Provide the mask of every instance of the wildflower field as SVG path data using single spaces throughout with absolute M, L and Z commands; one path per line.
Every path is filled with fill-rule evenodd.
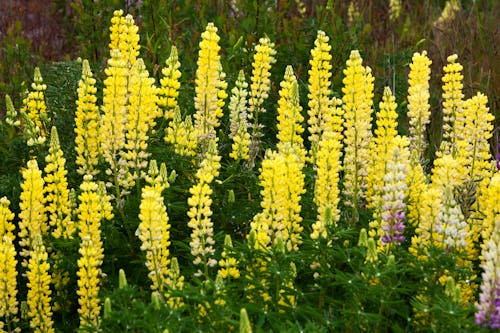
M 498 51 L 496 16 L 500 7 L 495 1 L 424 1 L 414 7 L 411 1 L 206 1 L 85 1 L 53 2 L 66 19 L 61 26 L 73 29 L 74 44 L 62 62 L 43 61 L 22 34 L 19 22 L 0 40 L 0 93 L 6 104 L 0 108 L 0 332 L 489 332 L 500 328 L 500 172 L 498 64 L 491 55 Z M 29 78 L 22 74 L 29 65 Z

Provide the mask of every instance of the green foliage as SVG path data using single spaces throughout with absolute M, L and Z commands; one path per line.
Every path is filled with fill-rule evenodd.
M 21 101 L 21 97 L 27 87 L 26 83 L 32 76 L 33 64 L 37 62 L 38 56 L 34 54 L 31 45 L 31 41 L 24 36 L 22 29 L 22 22 L 16 21 L 13 25 L 9 26 L 6 32 L 2 32 L 2 37 L 0 40 L 0 99 L 3 101 L 0 104 L 0 119 L 5 115 L 5 106 L 4 102 L 5 95 L 10 95 L 13 100 L 14 105 L 19 105 Z

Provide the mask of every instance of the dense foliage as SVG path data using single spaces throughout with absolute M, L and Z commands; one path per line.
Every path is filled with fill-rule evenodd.
M 381 55 L 388 64 L 368 66 L 388 41 L 369 46 L 368 37 L 378 29 L 363 21 L 378 6 L 350 2 L 348 9 L 330 2 L 316 7 L 307 2 L 218 2 L 212 7 L 197 2 L 127 1 L 125 10 L 114 10 L 109 3 L 82 0 L 71 5 L 81 20 L 76 23 L 82 58 L 35 68 L 22 100 L 6 96 L 5 116 L 0 119 L 0 315 L 3 330 L 139 332 L 193 331 L 424 332 L 457 332 L 486 331 L 500 327 L 500 170 L 494 102 L 489 108 L 488 96 L 464 86 L 464 72 L 475 71 L 460 64 L 460 50 L 445 56 L 441 68 L 436 68 L 422 42 L 408 49 L 412 34 L 402 1 L 391 1 L 383 5 L 384 28 L 392 31 L 393 46 L 407 47 L 394 56 Z M 431 26 L 445 35 L 465 12 L 483 15 L 478 8 L 461 8 L 459 1 L 448 1 Z M 196 6 L 198 30 L 182 29 L 183 15 Z M 239 22 L 241 31 L 228 29 Z

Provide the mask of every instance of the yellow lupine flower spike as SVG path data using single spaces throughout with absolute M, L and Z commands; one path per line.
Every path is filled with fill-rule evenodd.
M 427 185 L 427 180 L 425 175 L 421 164 L 417 163 L 412 160 L 412 164 L 410 166 L 410 170 L 408 178 L 408 191 L 407 195 L 408 211 L 407 217 L 410 225 L 415 226 L 419 225 L 421 218 L 420 213 L 419 206 L 422 200 L 422 194 L 426 191 Z M 411 154 L 414 152 L 412 149 L 410 152 L 411 156 L 415 156 Z M 411 140 L 410 143 L 411 146 Z
M 172 290 L 182 291 L 184 284 L 184 276 L 180 275 L 180 270 L 177 258 L 173 257 L 171 261 L 169 272 L 169 277 L 167 283 Z M 167 302 L 171 308 L 176 308 L 182 306 L 183 304 L 181 297 L 171 297 L 168 293 L 167 298 Z
M 271 67 L 276 61 L 275 54 L 276 56 L 275 44 L 267 37 L 263 37 L 259 39 L 259 43 L 255 47 L 255 51 L 252 64 L 252 72 L 249 99 L 249 108 L 248 119 L 254 121 L 249 125 L 252 130 L 251 135 L 250 160 L 249 164 L 253 168 L 254 161 L 260 150 L 260 140 L 262 136 L 262 129 L 263 125 L 259 123 L 259 114 L 266 111 L 263 106 L 263 102 L 268 98 L 271 89 L 270 72 Z
M 62 237 L 66 239 L 72 238 L 76 228 L 72 220 L 67 177 L 67 171 L 65 167 L 66 160 L 60 147 L 58 134 L 56 127 L 53 127 L 51 133 L 51 142 L 48 155 L 46 157 L 47 164 L 44 170 L 46 174 L 44 178 L 45 184 L 45 194 L 47 206 L 47 211 L 49 214 L 49 224 L 53 228 L 52 235 L 56 238 Z
M 154 85 L 154 78 L 149 77 L 149 73 L 146 69 L 142 58 L 139 58 L 134 65 L 130 72 L 128 98 L 128 108 L 126 124 L 126 141 L 124 147 L 125 150 L 121 152 L 122 157 L 127 161 L 127 168 L 130 174 L 130 186 L 140 178 L 144 178 L 145 174 L 142 170 L 147 167 L 147 159 L 150 155 L 147 151 L 149 137 L 148 133 L 155 124 L 155 120 L 159 115 L 159 110 L 157 106 L 157 89 Z
M 477 94 L 463 103 L 464 115 L 464 125 L 461 131 L 462 135 L 458 143 L 459 154 L 465 157 L 469 178 L 475 181 L 482 179 L 487 178 L 490 173 L 491 165 L 491 159 L 490 146 L 488 141 L 492 137 L 494 116 L 489 111 L 487 106 L 488 100 L 487 96 L 481 93 Z
M 0 324 L 3 329 L 7 328 L 8 332 L 10 327 L 12 329 L 14 324 L 18 321 L 18 302 L 16 297 L 18 292 L 17 287 L 17 275 L 16 264 L 17 264 L 15 247 L 13 243 L 13 239 L 7 235 L 2 235 L 0 242 L 0 319 L 1 317 Z M 0 202 L 3 206 L 2 200 L 5 198 L 1 198 Z
M 23 130 L 29 146 L 39 145 L 45 143 L 48 132 L 47 126 L 50 124 L 50 118 L 47 112 L 47 106 L 46 108 L 44 93 L 47 86 L 43 83 L 43 79 L 40 72 L 40 68 L 36 67 L 34 73 L 34 81 L 31 85 L 33 91 L 29 92 L 27 97 L 23 101 L 23 105 L 20 111 L 21 115 L 25 115 L 27 121 Z
M 75 114 L 75 141 L 76 163 L 78 166 L 78 173 L 82 175 L 87 174 L 95 175 L 100 171 L 96 168 L 101 150 L 99 139 L 99 127 L 100 117 L 98 108 L 96 103 L 97 99 L 96 94 L 97 90 L 95 86 L 96 81 L 93 75 L 87 60 L 83 60 L 82 65 L 82 74 L 77 91 L 78 97 L 76 104 L 77 106 Z
M 498 172 L 493 177 L 489 186 L 481 200 L 484 208 L 485 215 L 483 222 L 487 227 L 485 231 L 489 229 L 489 232 L 485 232 L 483 240 L 481 260 L 482 277 L 481 290 L 479 297 L 479 301 L 476 305 L 476 312 L 475 317 L 476 323 L 481 324 L 485 327 L 498 328 L 498 307 L 497 302 L 499 289 L 500 279 L 500 205 L 498 205 L 498 199 L 500 196 L 500 173 Z
M 33 249 L 30 253 L 27 275 L 28 283 L 27 282 L 28 292 L 27 296 L 28 316 L 30 319 L 30 326 L 35 332 L 46 333 L 54 332 L 52 316 L 51 301 L 51 292 L 50 288 L 51 278 L 49 272 L 50 266 L 46 249 L 42 242 L 41 236 L 38 236 L 34 242 Z
M 457 139 L 457 154 L 465 166 L 462 177 L 466 179 L 464 186 L 460 190 L 461 194 L 458 198 L 463 202 L 469 202 L 464 210 L 464 214 L 471 228 L 470 232 L 473 242 L 478 243 L 482 230 L 484 226 L 481 222 L 481 208 L 477 199 L 486 188 L 490 180 L 492 167 L 489 141 L 492 136 L 494 116 L 490 113 L 487 105 L 488 99 L 483 93 L 477 93 L 476 95 L 464 101 L 462 105 L 463 109 L 463 127 L 459 132 L 461 135 Z M 467 192 L 470 187 L 473 192 Z
M 483 251 L 485 251 L 484 245 L 486 245 L 488 241 L 492 236 L 495 231 L 494 230 L 500 231 L 500 205 L 498 205 L 498 198 L 500 198 L 500 172 L 497 172 L 492 178 L 487 188 L 481 194 L 478 199 L 480 208 L 482 213 L 484 214 L 481 222 L 483 226 L 481 231 L 481 235 L 484 241 L 483 244 Z M 486 259 L 483 256 L 482 260 Z
M 23 170 L 22 174 L 23 178 L 23 182 L 21 185 L 22 192 L 20 198 L 19 231 L 18 235 L 19 239 L 19 244 L 21 248 L 20 254 L 23 258 L 22 264 L 25 268 L 28 264 L 27 259 L 34 244 L 35 239 L 45 234 L 48 230 L 47 218 L 45 212 L 44 183 L 41 172 L 38 167 L 36 160 L 30 160 L 27 164 L 27 168 Z
M 339 184 L 340 178 L 342 146 L 342 124 L 340 100 L 332 99 L 336 110 L 333 117 L 325 120 L 325 124 L 316 155 L 316 179 L 314 187 L 314 203 L 316 204 L 318 213 L 317 220 L 312 226 L 313 230 L 311 238 L 316 239 L 319 237 L 327 238 L 327 227 L 329 224 L 336 225 L 340 217 L 340 211 L 338 207 L 340 196 Z
M 214 179 L 219 175 L 220 163 L 220 157 L 217 153 L 217 145 L 215 140 L 211 140 L 205 157 L 201 163 L 196 174 L 197 182 L 188 190 L 191 195 L 188 199 L 188 204 L 190 208 L 187 214 L 190 219 L 187 225 L 192 229 L 190 242 L 191 252 L 194 258 L 193 264 L 198 265 L 203 265 L 204 271 L 198 270 L 196 273 L 197 277 L 203 274 L 207 277 L 208 268 L 217 265 L 217 261 L 213 257 L 216 250 L 212 247 L 215 243 L 213 236 L 213 223 L 211 219 L 212 212 L 211 208 L 212 200 L 210 197 L 213 191 L 210 185 Z
M 80 257 L 77 262 L 78 268 L 77 274 L 78 278 L 78 289 L 77 291 L 79 307 L 78 311 L 80 318 L 80 327 L 84 327 L 90 325 L 99 326 L 100 316 L 99 286 L 102 273 L 100 268 L 104 256 L 100 230 L 101 220 L 106 219 L 111 219 L 113 216 L 111 212 L 110 197 L 106 195 L 104 185 L 99 185 L 93 181 L 91 175 L 85 175 L 84 180 L 80 187 L 81 191 L 79 198 L 80 203 L 78 207 L 78 222 L 79 236 L 81 240 L 79 251 Z
M 412 59 L 410 66 L 410 71 L 408 77 L 409 88 L 408 89 L 408 112 L 410 139 L 410 150 L 412 154 L 412 159 L 413 163 L 419 162 L 424 156 L 426 150 L 425 137 L 425 130 L 430 121 L 430 109 L 429 100 L 430 96 L 429 87 L 429 82 L 431 71 L 429 66 L 433 63 L 427 56 L 427 51 L 420 53 L 414 53 Z
M 146 265 L 149 271 L 148 275 L 152 282 L 151 290 L 157 290 L 164 295 L 164 291 L 169 275 L 169 267 L 170 261 L 168 248 L 170 244 L 169 237 L 169 229 L 168 216 L 162 195 L 162 191 L 169 185 L 165 175 L 160 174 L 156 167 L 156 163 L 154 160 L 150 162 L 150 170 L 148 174 L 148 184 L 143 187 L 142 191 L 139 216 L 140 222 L 136 233 L 142 243 L 141 250 L 146 252 Z
M 178 104 L 177 100 L 179 93 L 181 73 L 179 69 L 181 65 L 178 59 L 177 47 L 172 46 L 170 55 L 166 62 L 166 66 L 162 70 L 162 77 L 160 80 L 161 87 L 158 93 L 158 104 L 162 109 L 164 118 L 169 122 L 174 116 L 174 111 Z
M 220 47 L 218 43 L 220 38 L 217 34 L 217 29 L 213 23 L 208 23 L 206 29 L 201 36 L 200 48 L 198 57 L 195 84 L 195 106 L 196 112 L 194 116 L 194 126 L 198 139 L 204 142 L 203 146 L 207 147 L 208 143 L 211 138 L 216 138 L 215 130 L 219 125 L 219 120 L 223 115 L 222 107 L 224 106 L 224 100 L 227 96 L 225 91 L 227 84 L 224 80 L 225 75 L 222 70 L 219 53 Z
M 280 84 L 281 88 L 280 93 L 280 98 L 278 101 L 277 120 L 278 122 L 277 127 L 278 131 L 277 136 L 278 142 L 277 147 L 279 151 L 283 151 L 288 146 L 292 148 L 299 157 L 303 164 L 305 161 L 305 157 L 306 153 L 303 142 L 302 134 L 304 131 L 302 124 L 304 118 L 301 113 L 302 109 L 300 105 L 299 98 L 298 83 L 291 66 L 287 66 L 283 80 Z
M 343 94 L 344 124 L 344 144 L 345 148 L 343 166 L 345 174 L 344 179 L 344 195 L 346 198 L 346 205 L 353 207 L 354 213 L 352 218 L 353 222 L 357 222 L 359 218 L 358 213 L 359 208 L 365 195 L 367 170 L 366 165 L 366 161 L 369 156 L 369 148 L 372 135 L 371 130 L 373 87 L 373 83 L 374 79 L 370 68 L 362 66 L 362 59 L 358 51 L 354 49 L 351 53 L 349 58 L 346 63 L 347 67 L 344 71 L 345 76 L 343 80 L 344 87 L 342 89 Z
M 248 85 L 246 82 L 242 69 L 239 73 L 236 85 L 232 90 L 229 106 L 230 114 L 230 137 L 233 141 L 232 150 L 229 156 L 236 160 L 249 160 L 249 155 L 250 135 L 248 132 L 247 111 L 248 107 L 247 105 Z
M 415 231 L 415 236 L 412 237 L 412 243 L 409 249 L 410 253 L 423 260 L 427 260 L 427 247 L 431 245 L 439 247 L 443 247 L 443 235 L 436 231 L 440 223 L 439 217 L 441 213 L 442 199 L 442 193 L 434 187 L 428 187 L 422 195 L 419 207 L 420 222 Z
M 10 201 L 5 197 L 0 198 L 0 240 L 5 236 L 13 241 L 15 238 L 13 231 L 15 230 L 15 226 L 12 222 L 15 216 L 9 209 Z
M 443 68 L 444 72 L 442 79 L 443 85 L 442 90 L 443 88 L 443 136 L 440 148 L 440 153 L 443 154 L 449 153 L 453 155 L 453 157 L 458 157 L 456 144 L 458 139 L 461 135 L 460 131 L 462 130 L 464 124 L 463 121 L 463 110 L 462 106 L 463 100 L 463 82 L 462 84 L 463 77 L 462 73 L 463 68 L 461 64 L 457 62 L 458 57 L 455 53 L 447 58 L 448 64 Z
M 279 238 L 282 240 L 287 251 L 298 251 L 301 240 L 300 234 L 303 229 L 301 224 L 302 218 L 300 215 L 301 208 L 300 201 L 301 197 L 304 192 L 304 175 L 302 172 L 303 162 L 292 147 L 288 143 L 281 152 L 269 151 L 266 152 L 266 156 L 262 164 L 261 173 L 259 177 L 260 183 L 262 187 L 261 194 L 263 198 L 261 203 L 262 211 L 255 216 L 251 225 L 251 230 L 255 236 L 254 243 L 250 245 L 257 249 L 269 249 L 277 244 Z
M 123 10 L 114 10 L 113 17 L 111 20 L 110 33 L 110 41 L 109 48 L 112 54 L 113 50 L 119 50 L 129 69 L 134 65 L 139 53 L 140 44 L 139 43 L 140 38 L 138 32 L 138 27 L 134 22 L 133 17 L 129 14 L 123 17 Z
M 174 110 L 173 120 L 169 124 L 168 128 L 166 130 L 165 140 L 166 142 L 174 145 L 175 152 L 180 155 L 185 156 L 195 156 L 196 154 L 197 141 L 193 125 L 192 126 L 191 116 L 186 116 L 185 120 L 182 120 L 180 110 L 177 105 Z
M 126 63 L 122 55 L 119 50 L 115 49 L 111 51 L 111 57 L 108 61 L 108 66 L 105 71 L 107 77 L 104 81 L 103 96 L 102 114 L 100 126 L 100 142 L 104 159 L 109 165 L 106 173 L 113 176 L 113 182 L 111 185 L 115 187 L 115 198 L 121 205 L 122 187 L 128 187 L 129 183 L 126 177 L 127 174 L 126 161 L 121 158 L 120 151 L 124 148 L 126 140 L 127 105 L 128 101 L 128 79 L 129 71 Z
M 232 242 L 230 235 L 226 235 L 224 241 L 224 249 L 222 253 L 222 258 L 219 262 L 220 270 L 219 268 L 218 276 L 220 275 L 222 279 L 226 279 L 231 278 L 238 279 L 240 276 L 240 272 L 238 268 L 238 263 L 234 253 Z
M 311 68 L 308 72 L 309 76 L 308 111 L 309 116 L 308 121 L 309 140 L 311 144 L 310 153 L 313 162 L 315 161 L 319 143 L 321 139 L 324 129 L 324 123 L 328 121 L 333 115 L 334 108 L 333 101 L 330 97 L 332 93 L 330 88 L 331 84 L 330 79 L 332 75 L 331 71 L 332 67 L 331 62 L 332 57 L 330 54 L 331 47 L 328 43 L 330 38 L 321 30 L 316 33 L 318 34 L 314 43 L 315 47 L 311 51 L 311 60 L 309 61 Z
M 395 143 L 394 139 L 397 135 L 397 116 L 395 98 L 389 87 L 385 87 L 379 111 L 376 115 L 376 122 L 375 137 L 371 143 L 371 147 L 370 158 L 368 162 L 367 173 L 367 188 L 366 193 L 367 207 L 375 209 L 374 214 L 375 219 L 380 218 L 381 206 L 383 201 L 381 195 L 384 184 L 383 176 L 387 174 L 387 165 L 392 156 L 392 149 Z

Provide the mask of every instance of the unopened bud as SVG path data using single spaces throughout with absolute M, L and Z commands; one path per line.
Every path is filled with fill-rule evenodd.
M 103 317 L 104 319 L 108 319 L 111 318 L 112 310 L 111 305 L 111 301 L 109 297 L 108 296 L 105 300 L 104 305 L 104 310 Z
M 252 333 L 251 325 L 249 320 L 247 312 L 245 308 L 242 308 L 240 311 L 240 333 Z
M 228 191 L 228 203 L 234 203 L 235 201 L 235 195 L 233 190 L 232 189 Z
M 120 269 L 119 272 L 119 288 L 122 289 L 126 287 L 127 287 L 128 283 L 127 282 L 125 271 L 122 269 Z
M 151 301 L 155 310 L 160 310 L 161 306 L 160 305 L 160 297 L 157 291 L 153 291 L 151 295 Z
M 368 241 L 367 232 L 365 228 L 362 228 L 359 235 L 358 246 L 368 247 Z

